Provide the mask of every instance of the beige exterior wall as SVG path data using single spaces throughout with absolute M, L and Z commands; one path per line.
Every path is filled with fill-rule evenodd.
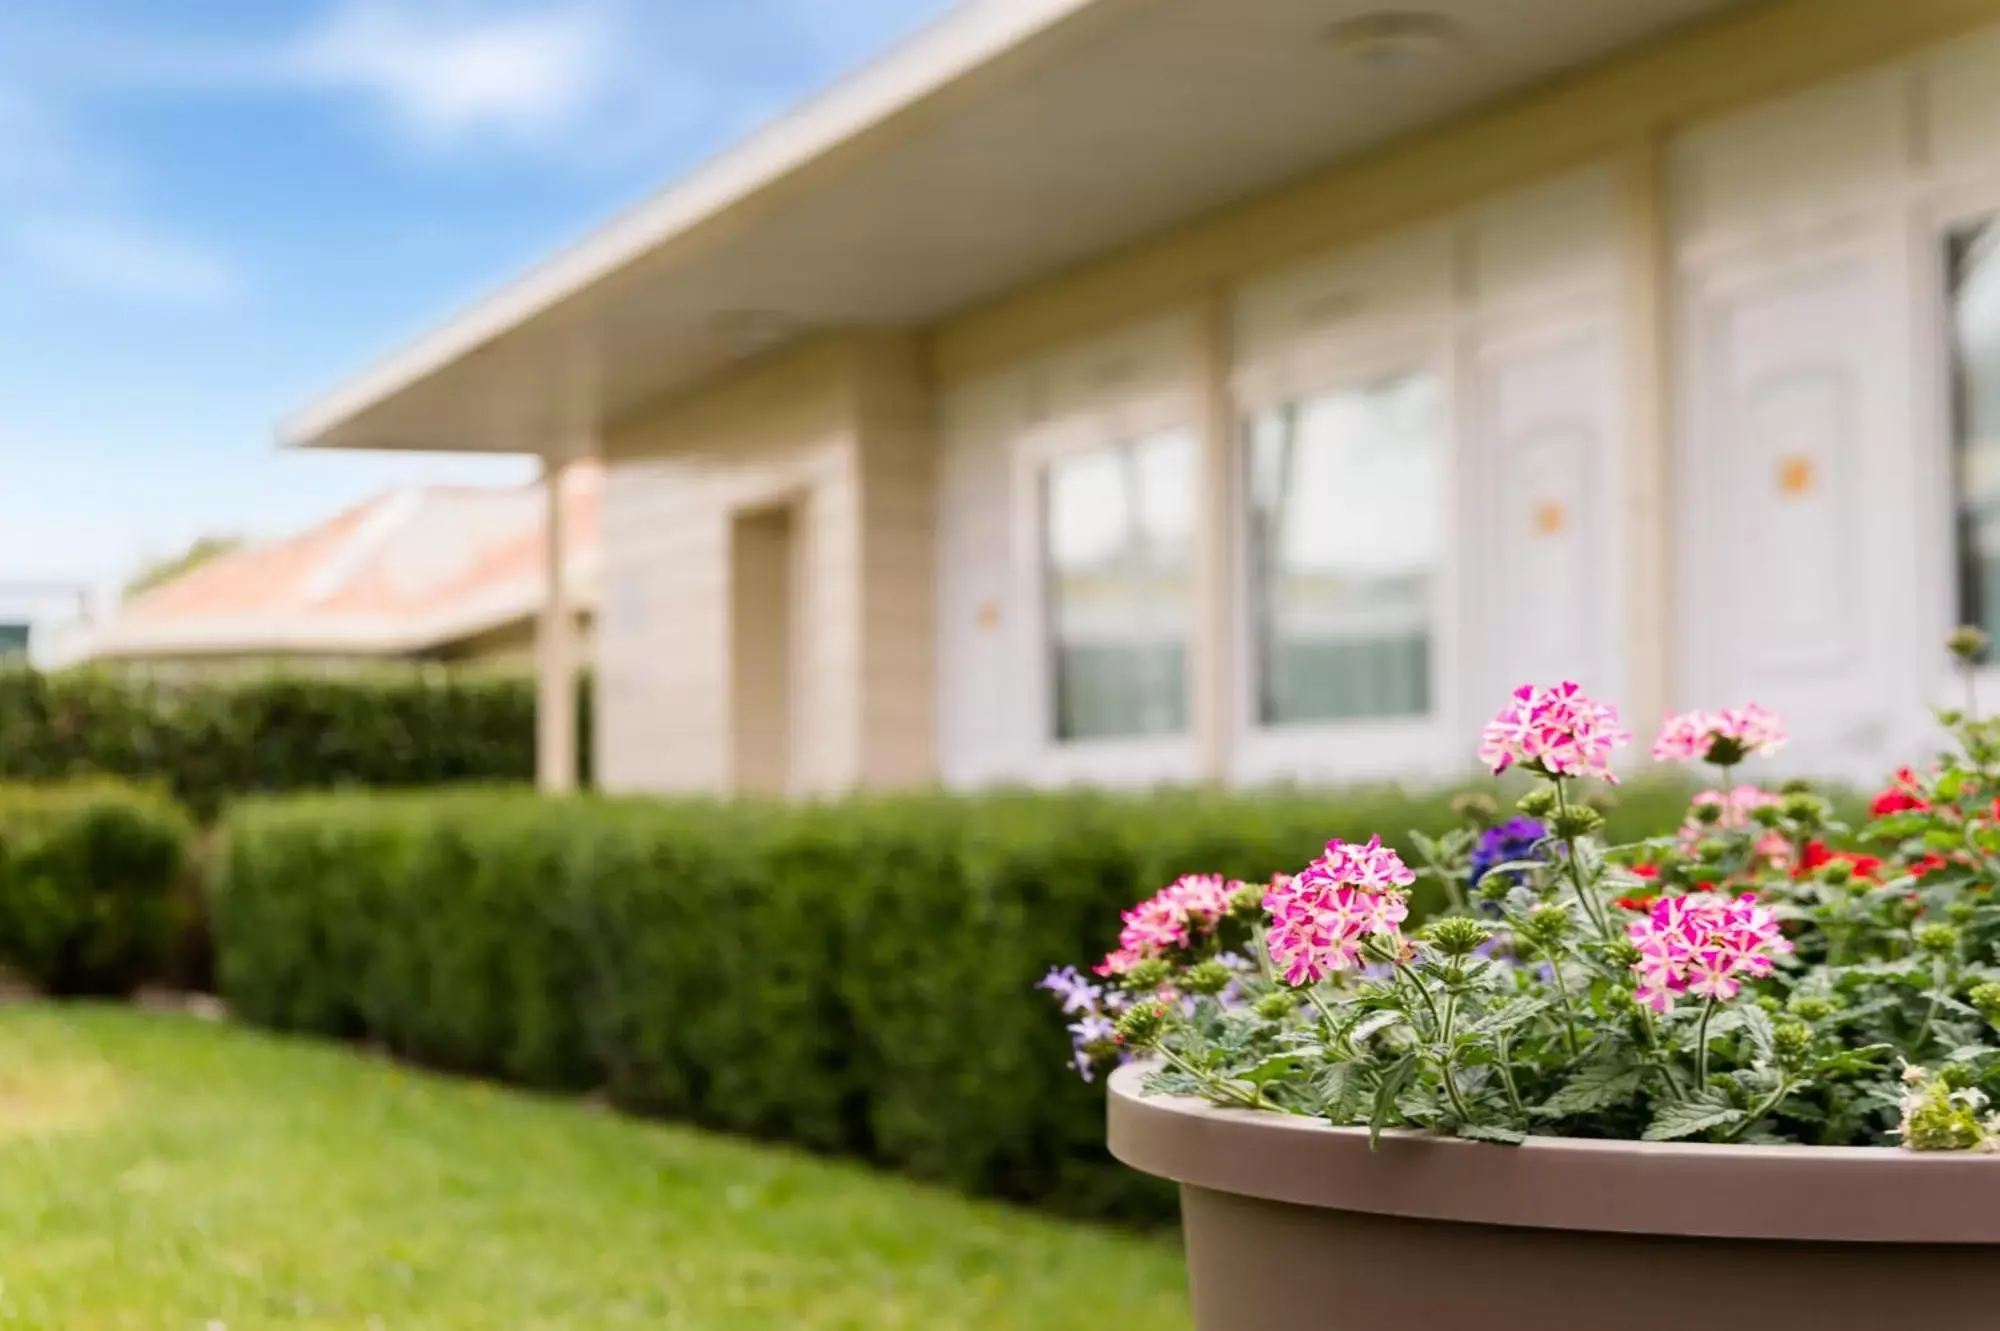
M 801 795 L 925 780 L 930 772 L 928 711 L 912 715 L 909 697 L 930 698 L 928 570 L 930 515 L 925 399 L 917 380 L 918 359 L 907 339 L 889 336 L 831 337 L 776 356 L 703 392 L 666 402 L 606 433 L 605 578 L 598 650 L 600 689 L 599 771 L 605 788 L 714 793 L 737 790 L 732 722 L 738 676 L 731 658 L 731 530 L 740 514 L 790 505 L 798 568 L 788 643 L 793 654 L 786 790 Z
M 2000 18 L 2000 0 L 1783 0 L 1749 7 L 1326 170 L 1009 295 L 942 325 L 931 338 L 935 373 L 944 388 L 1083 336 L 1200 304 L 1205 294 L 1320 255 L 1358 245 L 1481 199 L 1633 148 L 1691 123 L 1897 57 Z
M 639 415 L 607 432 L 606 572 L 599 654 L 600 771 L 609 787 L 708 792 L 731 789 L 728 550 L 733 514 L 795 501 L 800 561 L 789 789 L 796 793 L 921 783 L 935 773 L 934 699 L 968 694 L 965 679 L 933 679 L 945 615 L 993 629 L 995 596 L 1017 570 L 974 570 L 961 604 L 933 587 L 937 553 L 962 533 L 936 530 L 939 497 L 1019 481 L 1002 448 L 937 465 L 942 416 L 988 415 L 976 399 L 995 381 L 1071 348 L 1171 317 L 1202 329 L 1210 360 L 1230 348 L 1226 312 L 1246 288 L 1289 270 L 1396 239 L 1556 178 L 1597 168 L 1617 179 L 1621 272 L 1611 310 L 1617 323 L 1616 525 L 1624 542 L 1621 643 L 1629 710 L 1643 721 L 1676 694 L 1666 655 L 1674 563 L 1672 473 L 1677 334 L 1670 145 L 1693 126 L 1920 50 L 2000 19 L 2000 0 L 1775 0 L 1733 13 L 1120 250 L 912 336 L 826 337 Z M 1203 774 L 1228 768 L 1217 746 L 1233 646 L 1212 639 L 1234 628 L 1226 580 L 1210 563 L 1196 649 Z M 1228 467 L 1214 444 L 1233 413 L 1212 395 L 1219 368 L 1191 355 L 1189 383 L 1215 475 Z M 1225 512 L 1204 515 L 1204 559 L 1226 559 Z M 1019 567 L 1000 515 L 974 545 Z M 971 647 L 987 676 L 1017 667 Z

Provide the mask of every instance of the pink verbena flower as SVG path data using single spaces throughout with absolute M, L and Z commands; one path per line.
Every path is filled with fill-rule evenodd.
M 1286 983 L 1295 986 L 1317 983 L 1335 972 L 1353 969 L 1360 963 L 1362 943 L 1370 936 L 1399 937 L 1399 928 L 1409 908 L 1401 890 L 1415 881 L 1415 874 L 1405 866 L 1397 853 L 1374 837 L 1366 844 L 1329 841 L 1324 854 L 1291 879 L 1275 879 L 1263 902 L 1272 919 L 1266 942 L 1272 959 Z
M 1682 828 L 1683 840 L 1697 840 L 1711 828 L 1726 831 L 1741 831 L 1751 826 L 1755 809 L 1782 803 L 1782 796 L 1764 790 L 1752 784 L 1740 784 L 1728 790 L 1706 790 L 1695 795 L 1690 802 L 1690 813 Z M 1716 807 L 1720 812 L 1713 823 L 1704 822 L 1695 811 L 1707 807 Z
M 1696 893 L 1654 901 L 1647 918 L 1629 924 L 1628 935 L 1640 955 L 1632 965 L 1637 1000 L 1663 1013 L 1671 1009 L 1677 997 L 1684 993 L 1715 1002 L 1735 997 L 1745 980 L 1769 976 L 1777 957 L 1793 950 L 1773 913 L 1748 894 L 1731 899 L 1712 893 Z
M 1210 933 L 1231 907 L 1231 899 L 1244 885 L 1216 875 L 1186 875 L 1124 913 L 1118 947 L 1094 968 L 1098 975 L 1122 975 L 1140 962 L 1165 956 L 1189 946 L 1198 937 Z
M 1779 715 L 1753 701 L 1741 707 L 1712 712 L 1698 710 L 1667 716 L 1652 746 L 1651 757 L 1664 762 L 1709 761 L 1728 767 L 1748 757 L 1775 753 L 1789 738 Z
M 1609 765 L 1612 748 L 1629 742 L 1632 736 L 1620 726 L 1616 708 L 1587 697 L 1576 683 L 1567 681 L 1551 687 L 1520 686 L 1510 701 L 1483 729 L 1477 756 L 1497 774 L 1517 763 L 1549 776 L 1596 777 L 1615 784 Z

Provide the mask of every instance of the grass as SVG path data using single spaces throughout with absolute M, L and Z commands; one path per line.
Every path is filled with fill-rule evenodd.
M 619 1328 L 1174 1328 L 1188 1325 L 1179 1252 L 1169 1241 L 1100 1230 L 974 1202 L 837 1163 L 410 1070 L 351 1052 L 163 1014 L 100 1008 L 13 1007 L 0 1012 L 0 1328 L 246 1331 L 263 1327 L 472 1329 Z

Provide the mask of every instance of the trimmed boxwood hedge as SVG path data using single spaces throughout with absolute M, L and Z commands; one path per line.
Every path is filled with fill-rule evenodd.
M 354 787 L 416 787 L 461 782 L 507 783 L 531 780 L 534 772 L 535 683 L 521 674 L 433 666 L 380 666 L 346 673 L 239 672 L 161 682 L 95 668 L 46 673 L 22 666 L 0 667 L 0 780 L 48 782 L 98 775 L 164 784 L 202 819 L 211 818 L 234 795 Z M 580 756 L 587 776 L 590 693 L 587 678 L 578 692 Z
M 116 995 L 168 974 L 193 923 L 193 895 L 184 890 L 192 830 L 186 817 L 172 801 L 149 791 L 108 782 L 43 787 L 0 784 L 0 961 L 50 993 Z
M 1052 1003 L 1031 988 L 1049 967 L 1101 954 L 1115 936 L 1118 910 L 1183 870 L 1217 870 L 1255 880 L 1303 864 L 1327 839 L 1451 826 L 1450 797 L 1381 790 L 1340 793 L 929 796 L 855 800 L 793 808 L 578 797 L 552 801 L 513 791 L 307 797 L 239 803 L 225 821 L 211 898 L 221 991 L 240 1016 L 276 1028 L 374 1040 L 421 1062 L 555 1090 L 600 1089 L 618 1106 L 853 1156 L 966 1190 L 1085 1214 L 1144 1220 L 1172 1215 L 1172 1195 L 1157 1182 L 1116 1166 L 1102 1150 L 1102 1094 L 1071 1075 L 1066 1038 Z M 1680 793 L 1636 790 L 1612 814 L 1614 833 L 1671 825 Z

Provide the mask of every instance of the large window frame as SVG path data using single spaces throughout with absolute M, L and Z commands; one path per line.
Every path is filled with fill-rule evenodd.
M 1462 513 L 1460 447 L 1467 407 L 1455 349 L 1456 321 L 1449 307 L 1414 310 L 1399 326 L 1351 329 L 1317 338 L 1303 335 L 1278 354 L 1239 367 L 1234 375 L 1231 456 L 1231 587 L 1232 723 L 1236 736 L 1234 767 L 1239 777 L 1252 782 L 1289 777 L 1345 780 L 1408 776 L 1421 769 L 1444 773 L 1462 768 L 1459 693 L 1464 673 L 1465 616 L 1459 599 L 1462 550 L 1471 530 Z M 1266 722 L 1261 715 L 1261 683 L 1248 478 L 1252 424 L 1258 413 L 1419 373 L 1435 380 L 1438 394 L 1438 553 L 1431 591 L 1427 713 L 1416 715 Z
M 1183 385 L 1131 389 L 1108 400 L 1074 408 L 1023 432 L 1014 449 L 1015 598 L 1025 611 L 1017 620 L 1014 657 L 1029 685 L 1032 701 L 1030 722 L 1035 728 L 1031 770 L 1042 783 L 1127 785 L 1194 780 L 1198 775 L 1194 662 L 1199 650 L 1199 597 L 1201 446 L 1200 423 Z M 1189 437 L 1197 508 L 1190 543 L 1188 631 L 1183 679 L 1186 723 L 1180 731 L 1126 736 L 1058 738 L 1057 686 L 1051 612 L 1046 483 L 1053 464 L 1176 430 Z
M 1914 351 L 1917 359 L 1912 421 L 1927 446 L 1918 450 L 1920 511 L 1934 515 L 1921 553 L 1924 566 L 1936 572 L 1920 592 L 1929 602 L 1927 618 L 1937 639 L 1960 623 L 1964 601 L 1959 524 L 1961 497 L 1959 480 L 1960 372 L 1949 250 L 1958 234 L 1986 222 L 2000 227 L 2000 171 L 1941 184 L 1914 182 L 1905 215 L 1916 294 Z M 1957 707 L 1964 703 L 1963 686 L 1938 652 L 1937 677 L 1929 693 L 1936 706 Z M 1977 673 L 1976 688 L 1983 699 L 2000 690 L 2000 647 L 1994 647 Z

